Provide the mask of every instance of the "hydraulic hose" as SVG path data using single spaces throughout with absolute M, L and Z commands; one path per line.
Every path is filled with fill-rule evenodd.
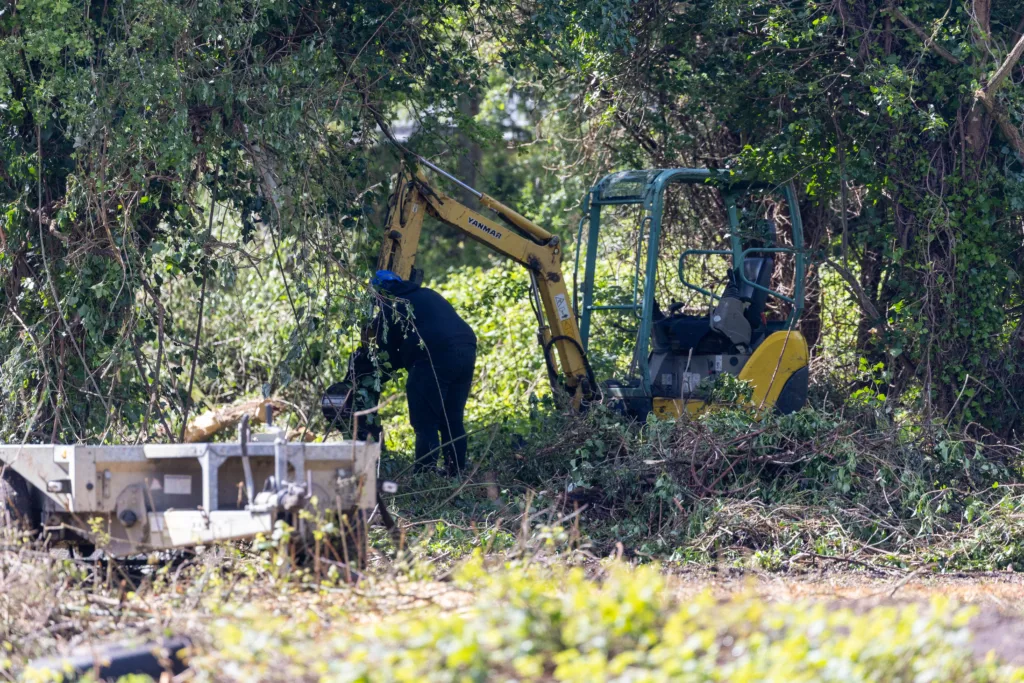
M 599 401 L 603 397 L 601 392 L 591 365 L 583 348 L 579 341 L 570 336 L 564 335 L 558 335 L 549 340 L 543 347 L 544 356 L 548 367 L 549 373 L 557 377 L 557 373 L 554 369 L 553 362 L 551 358 L 551 349 L 554 344 L 559 341 L 567 341 L 574 345 L 579 350 L 587 376 L 587 381 L 591 384 L 592 390 L 597 392 Z

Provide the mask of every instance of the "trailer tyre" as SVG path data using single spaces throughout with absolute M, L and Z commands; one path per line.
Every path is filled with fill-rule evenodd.
M 15 527 L 38 532 L 40 522 L 39 515 L 34 505 L 31 488 L 25 479 L 11 470 L 6 470 L 0 478 L 0 528 L 10 528 Z

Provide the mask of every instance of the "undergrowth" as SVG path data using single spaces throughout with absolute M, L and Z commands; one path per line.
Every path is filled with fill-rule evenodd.
M 1023 675 L 962 657 L 970 636 L 965 628 L 971 614 L 938 597 L 930 606 L 878 607 L 864 613 L 802 603 L 768 604 L 750 595 L 720 603 L 706 593 L 685 605 L 673 599 L 661 574 L 653 567 L 634 569 L 614 564 L 599 582 L 587 578 L 581 569 L 518 564 L 496 572 L 475 560 L 461 569 L 455 585 L 474 596 L 471 605 L 458 611 L 435 608 L 390 616 L 379 622 L 354 628 L 309 613 L 301 620 L 282 615 L 269 618 L 257 608 L 228 609 L 213 625 L 213 648 L 196 661 L 200 680 L 219 680 L 222 673 L 251 680 L 392 681 L 521 680 L 596 681 L 722 680 L 894 681 L 926 678 L 933 681 L 1012 680 Z
M 506 423 L 477 433 L 471 446 L 475 466 L 468 478 L 452 483 L 433 476 L 403 480 L 403 490 L 389 502 L 404 520 L 408 541 L 428 551 L 456 557 L 476 547 L 507 543 L 521 530 L 522 521 L 568 526 L 574 543 L 604 555 L 620 544 L 627 554 L 670 562 L 751 563 L 762 569 L 783 569 L 795 563 L 857 560 L 858 564 L 905 568 L 929 564 L 941 569 L 1003 569 L 1009 565 L 1024 566 L 1020 455 L 1020 448 L 994 438 L 950 430 L 938 425 L 895 424 L 885 413 L 868 411 L 846 416 L 808 408 L 786 417 L 771 413 L 759 417 L 742 410 L 718 410 L 694 419 L 632 423 L 598 406 L 580 419 L 537 410 L 523 423 Z M 402 458 L 386 460 L 384 471 L 400 472 Z
M 1020 450 L 996 439 L 937 426 L 893 422 L 885 413 L 833 414 L 810 408 L 785 417 L 722 409 L 694 419 L 629 423 L 599 406 L 575 419 L 539 407 L 525 419 L 477 430 L 472 439 L 473 471 L 458 480 L 404 474 L 408 456 L 390 452 L 381 465 L 382 476 L 398 478 L 402 489 L 387 500 L 399 523 L 393 531 L 372 523 L 367 566 L 359 571 L 326 557 L 304 557 L 294 529 L 282 524 L 272 536 L 133 565 L 99 560 L 59 559 L 28 537 L 5 537 L 0 554 L 0 673 L 10 680 L 32 658 L 99 640 L 186 633 L 193 638 L 196 680 L 395 681 L 410 680 L 877 680 L 1024 680 L 1024 673 L 964 656 L 970 613 L 948 602 L 850 609 L 800 602 L 774 605 L 752 594 L 722 602 L 707 594 L 685 603 L 670 590 L 674 573 L 689 567 L 731 566 L 770 572 L 831 568 L 884 571 L 899 579 L 934 570 L 1024 567 Z

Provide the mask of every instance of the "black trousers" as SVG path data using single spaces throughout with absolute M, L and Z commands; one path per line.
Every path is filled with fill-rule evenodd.
M 464 410 L 471 390 L 477 349 L 472 345 L 459 345 L 446 348 L 439 353 L 432 349 L 432 358 L 416 361 L 409 370 L 406 388 L 410 421 L 415 433 L 415 472 L 433 469 L 442 446 L 448 474 L 457 474 L 467 468 L 467 442 L 464 421 Z

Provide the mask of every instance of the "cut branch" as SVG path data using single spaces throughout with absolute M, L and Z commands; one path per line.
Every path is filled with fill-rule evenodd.
M 197 417 L 193 423 L 187 425 L 182 443 L 195 443 L 208 441 L 216 434 L 226 429 L 230 429 L 237 425 L 243 415 L 249 414 L 252 424 L 257 424 L 264 420 L 267 406 L 271 406 L 275 414 L 279 413 L 285 408 L 282 402 L 266 398 L 250 400 L 237 404 L 210 410 Z

